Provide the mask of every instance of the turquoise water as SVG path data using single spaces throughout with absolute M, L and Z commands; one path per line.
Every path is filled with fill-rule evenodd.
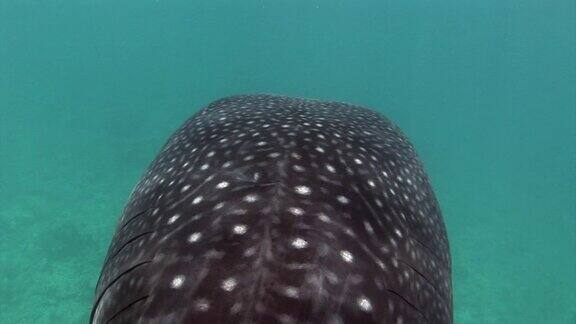
M 0 323 L 87 323 L 97 277 L 113 230 L 130 190 L 171 132 L 200 107 L 217 98 L 233 94 L 261 92 L 344 101 L 375 108 L 395 121 L 410 136 L 427 168 L 443 210 L 452 250 L 455 317 L 456 323 L 576 323 L 576 3 L 571 0 L 443 0 L 222 1 L 162 0 L 1 0 L 0 13 Z

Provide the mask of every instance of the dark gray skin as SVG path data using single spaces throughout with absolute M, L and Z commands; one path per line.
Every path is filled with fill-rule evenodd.
M 107 255 L 97 287 L 91 319 L 94 323 L 452 323 L 451 269 L 449 247 L 441 212 L 427 176 L 412 146 L 402 132 L 387 119 L 368 109 L 346 104 L 266 95 L 231 96 L 217 101 L 195 115 L 174 133 L 134 190 L 121 218 Z

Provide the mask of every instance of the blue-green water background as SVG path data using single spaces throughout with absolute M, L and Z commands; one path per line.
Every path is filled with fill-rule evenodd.
M 131 189 L 170 133 L 195 111 L 215 98 L 233 94 L 261 92 L 345 101 L 372 107 L 393 119 L 410 137 L 425 163 L 445 215 L 452 250 L 455 317 L 456 323 L 576 323 L 576 45 L 576 5 L 572 0 L 372 0 L 245 0 L 241 1 L 145 0 L 0 0 L 0 323 L 86 323 L 100 266 L 119 215 Z

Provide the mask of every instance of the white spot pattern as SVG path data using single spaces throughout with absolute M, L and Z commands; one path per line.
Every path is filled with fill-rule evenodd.
M 186 309 L 207 315 L 217 312 L 233 323 L 249 312 L 273 317 L 282 322 L 294 323 L 300 314 L 277 314 L 273 305 L 256 301 L 250 304 L 250 290 L 259 275 L 266 284 L 261 289 L 266 294 L 274 290 L 295 303 L 306 300 L 330 307 L 346 302 L 357 307 L 356 313 L 340 308 L 331 319 L 335 322 L 361 314 L 392 323 L 413 323 L 422 319 L 405 310 L 410 308 L 402 299 L 391 295 L 387 289 L 394 287 L 395 292 L 420 309 L 430 323 L 451 323 L 450 259 L 443 221 L 428 180 L 410 143 L 394 125 L 371 111 L 350 105 L 263 95 L 225 98 L 200 111 L 172 136 L 154 163 L 134 190 L 111 249 L 112 253 L 104 268 L 97 290 L 99 301 L 95 313 L 95 322 L 106 321 L 111 305 L 129 305 L 119 292 L 140 289 L 155 294 L 168 285 L 170 293 L 161 297 L 169 311 L 179 316 Z M 223 294 L 219 299 L 202 293 L 213 288 Z M 154 276 L 147 277 L 145 268 L 160 265 Z M 327 322 L 328 318 L 306 318 L 313 322 Z M 344 286 L 348 293 L 340 295 Z M 418 300 L 411 300 L 411 296 L 420 296 Z
M 174 277 L 170 284 L 170 287 L 174 289 L 178 289 L 181 288 L 185 281 L 185 277 L 183 275 L 179 275 L 175 277 Z

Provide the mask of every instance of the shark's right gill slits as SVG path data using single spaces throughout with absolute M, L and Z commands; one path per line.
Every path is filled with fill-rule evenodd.
M 110 323 L 122 313 L 137 304 L 141 302 L 147 300 L 145 299 L 149 298 L 149 295 L 145 295 L 147 296 L 143 296 L 131 302 L 127 305 L 118 311 L 109 318 L 106 322 L 107 324 Z
M 438 292 L 438 289 L 431 283 L 430 279 L 425 276 L 422 272 L 408 262 L 399 258 L 395 258 L 398 262 L 398 263 L 408 267 L 418 274 L 419 275 L 429 284 L 430 284 L 435 291 Z
M 417 243 L 427 252 L 438 260 L 438 264 L 442 265 L 443 263 L 444 265 L 443 259 L 438 255 L 430 248 L 425 244 L 412 236 L 408 236 L 409 239 Z
M 421 317 L 425 319 L 424 323 L 429 323 L 429 321 L 428 319 L 422 311 L 411 302 L 403 296 L 397 292 L 391 289 L 387 288 L 386 290 L 394 295 L 398 297 L 405 303 L 408 305 L 418 313 Z
M 422 277 L 427 284 L 431 286 L 435 293 L 436 293 L 440 296 L 440 300 L 446 307 L 446 300 L 445 302 L 446 297 L 434 284 L 431 280 L 415 267 L 409 263 L 401 259 L 397 258 L 395 259 L 401 264 L 408 267 L 414 271 L 417 274 Z

